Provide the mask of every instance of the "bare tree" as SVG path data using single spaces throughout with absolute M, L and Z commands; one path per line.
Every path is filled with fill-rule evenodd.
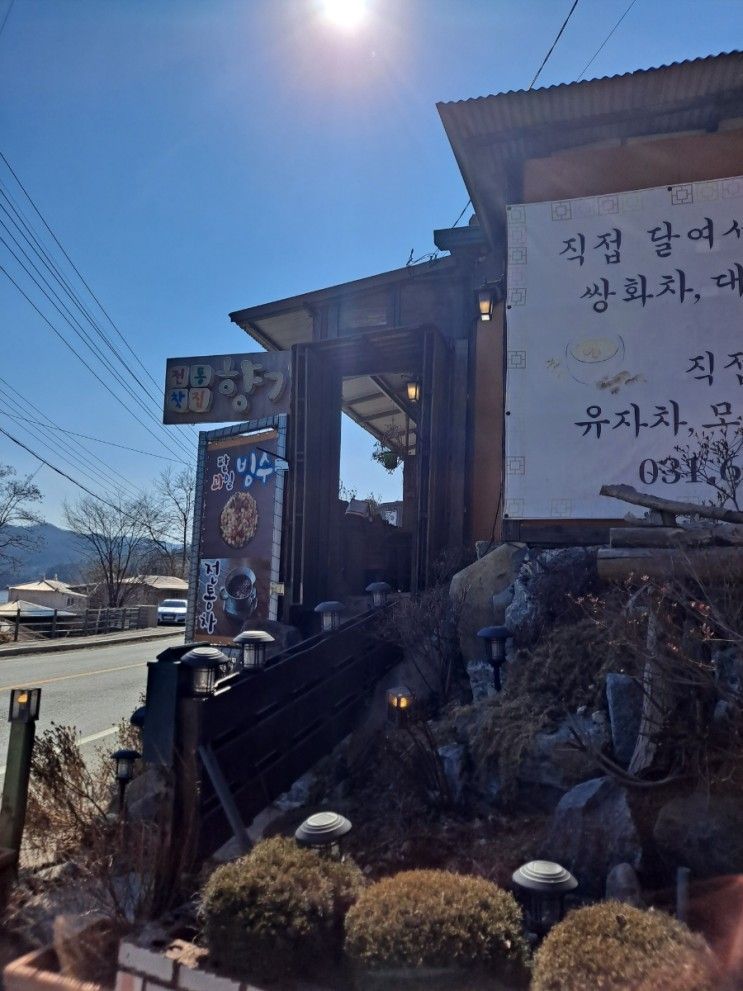
M 146 497 L 133 500 L 121 500 L 116 504 L 102 502 L 89 496 L 84 496 L 74 503 L 65 503 L 64 514 L 67 525 L 88 548 L 91 571 L 104 588 L 106 604 L 111 607 L 122 606 L 133 588 L 125 580 L 137 574 L 144 553 L 149 549 L 152 531 L 158 529 L 159 508 L 156 502 Z
M 186 468 L 178 471 L 168 468 L 158 478 L 150 508 L 149 521 L 152 550 L 148 562 L 148 570 L 152 573 L 166 573 L 186 580 L 188 576 L 189 542 L 193 519 L 195 491 L 195 472 Z
M 43 498 L 37 486 L 32 483 L 30 476 L 19 478 L 14 468 L 8 465 L 0 464 L 0 562 L 11 564 L 15 562 L 18 552 L 22 553 L 35 545 L 34 537 L 22 528 L 43 523 L 43 518 L 33 511 L 33 506 Z

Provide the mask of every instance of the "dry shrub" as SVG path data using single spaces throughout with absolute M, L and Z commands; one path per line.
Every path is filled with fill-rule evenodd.
M 390 967 L 453 967 L 515 978 L 526 967 L 528 955 L 522 929 L 522 912 L 512 895 L 482 878 L 432 870 L 407 871 L 381 880 L 364 891 L 346 917 L 346 952 L 359 966 L 371 970 Z
M 607 672 L 621 669 L 617 648 L 606 629 L 589 617 L 574 624 L 556 627 L 531 650 L 520 650 L 508 664 L 503 689 L 497 696 L 468 710 L 474 717 L 469 731 L 469 742 L 478 766 L 486 769 L 496 765 L 501 786 L 506 794 L 515 786 L 519 766 L 531 747 L 537 733 L 554 729 L 567 715 L 583 705 L 592 708 L 603 705 L 604 678 Z
M 200 912 L 205 938 L 212 960 L 236 978 L 270 979 L 315 973 L 341 956 L 343 916 L 365 885 L 363 875 L 354 863 L 336 861 L 314 851 L 300 848 L 294 841 L 283 837 L 275 837 L 258 843 L 251 853 L 214 871 L 203 889 Z
M 532 991 L 642 991 L 717 991 L 722 983 L 713 957 L 703 938 L 694 934 L 684 925 L 661 912 L 640 910 L 618 902 L 605 902 L 574 911 L 550 931 L 535 957 Z

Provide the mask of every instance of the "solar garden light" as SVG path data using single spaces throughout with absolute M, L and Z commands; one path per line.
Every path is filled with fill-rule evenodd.
M 397 686 L 387 690 L 386 696 L 387 702 L 387 718 L 389 722 L 396 726 L 400 726 L 406 723 L 410 720 L 414 707 L 415 699 L 411 690 L 404 686 Z
M 213 693 L 216 681 L 217 674 L 221 667 L 229 664 L 229 659 L 216 647 L 205 645 L 193 648 L 181 658 L 181 664 L 190 669 L 191 679 L 191 696 L 196 697 L 205 697 Z
M 386 605 L 391 588 L 390 584 L 384 581 L 378 581 L 370 583 L 365 590 L 369 596 L 371 608 L 379 608 Z
M 125 792 L 126 788 L 133 778 L 134 774 L 134 766 L 136 761 L 142 757 L 138 751 L 124 748 L 116 751 L 111 754 L 111 758 L 115 763 L 115 773 L 119 788 L 119 808 L 120 814 L 124 819 L 125 815 Z
M 11 689 L 11 694 L 8 721 L 12 723 L 27 723 L 36 721 L 39 715 L 41 688 L 24 689 Z
M 305 819 L 295 831 L 295 838 L 298 844 L 330 855 L 335 858 L 340 859 L 340 841 L 352 828 L 351 822 L 343 816 L 331 811 L 314 814 Z
M 512 878 L 514 884 L 525 898 L 526 920 L 527 929 L 541 939 L 546 935 L 550 928 L 563 918 L 565 893 L 575 890 L 579 883 L 568 870 L 556 863 L 544 860 L 535 860 L 523 865 L 513 873 Z
M 0 848 L 10 849 L 13 863 L 17 863 L 23 834 L 36 721 L 39 715 L 41 688 L 17 688 L 11 690 L 8 720 L 11 724 L 8 743 L 5 772 L 0 805 Z
M 506 660 L 506 640 L 513 635 L 509 628 L 504 626 L 488 626 L 479 630 L 477 636 L 485 642 L 488 653 L 487 659 L 491 662 L 494 670 L 494 683 L 496 691 L 500 691 L 502 686 L 501 681 L 501 669 Z
M 266 664 L 266 652 L 269 644 L 275 643 L 275 638 L 265 631 L 254 630 L 240 632 L 233 641 L 241 650 L 241 670 L 246 671 L 259 671 L 264 669 Z
M 314 612 L 320 614 L 321 618 L 321 628 L 323 633 L 333 632 L 339 628 L 340 624 L 340 614 L 346 607 L 339 601 L 332 600 L 322 602 L 315 607 Z

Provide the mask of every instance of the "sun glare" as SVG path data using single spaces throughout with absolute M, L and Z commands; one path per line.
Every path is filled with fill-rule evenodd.
M 322 5 L 323 14 L 326 19 L 337 27 L 346 30 L 353 30 L 360 26 L 364 20 L 367 12 L 365 0 L 323 0 Z

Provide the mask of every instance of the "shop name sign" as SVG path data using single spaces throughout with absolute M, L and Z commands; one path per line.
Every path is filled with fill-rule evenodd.
M 178 358 L 167 358 L 163 423 L 168 424 L 209 423 L 225 423 L 260 419 L 288 412 L 291 394 L 291 351 L 278 351 L 243 354 Z
M 626 506 L 598 495 L 601 484 L 627 483 L 647 492 L 704 503 L 715 494 L 700 476 L 694 454 L 703 435 L 716 440 L 743 428 L 743 176 L 559 201 L 508 206 L 508 248 L 505 515 L 518 519 L 623 517 Z

